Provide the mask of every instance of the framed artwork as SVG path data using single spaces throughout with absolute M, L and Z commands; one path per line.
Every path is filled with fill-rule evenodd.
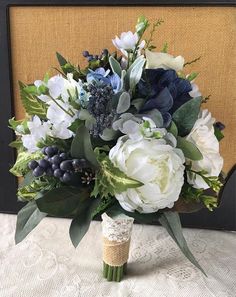
M 225 137 L 222 141 L 221 152 L 225 161 L 224 166 L 224 171 L 228 176 L 227 182 L 222 193 L 222 207 L 209 214 L 206 209 L 191 215 L 186 214 L 182 215 L 183 226 L 216 229 L 236 230 L 236 173 L 235 169 L 236 159 L 236 95 L 235 91 L 236 81 L 236 58 L 236 19 L 235 0 L 216 0 L 212 1 L 176 0 L 117 0 L 113 1 L 105 0 L 2 0 L 0 4 L 0 65 L 1 73 L 0 94 L 1 98 L 0 135 L 1 150 L 0 159 L 0 212 L 15 213 L 22 207 L 22 203 L 17 202 L 16 193 L 18 181 L 9 172 L 9 167 L 14 163 L 15 157 L 14 151 L 7 145 L 14 139 L 13 133 L 8 127 L 8 119 L 14 116 L 18 119 L 22 118 L 24 112 L 19 99 L 18 81 L 29 83 L 33 82 L 36 77 L 40 79 L 45 72 L 56 73 L 52 66 L 58 67 L 55 55 L 56 51 L 60 53 L 74 63 L 78 63 L 83 66 L 84 61 L 81 53 L 84 49 L 94 52 L 99 52 L 104 45 L 110 46 L 113 35 L 123 31 L 132 26 L 140 15 L 146 15 L 151 21 L 161 17 L 164 21 L 155 38 L 155 43 L 161 45 L 168 42 L 170 52 L 174 55 L 182 54 L 188 61 L 200 56 L 202 58 L 193 66 L 200 74 L 199 84 L 200 88 L 205 95 L 211 95 L 210 99 L 206 104 L 216 118 L 225 123 Z

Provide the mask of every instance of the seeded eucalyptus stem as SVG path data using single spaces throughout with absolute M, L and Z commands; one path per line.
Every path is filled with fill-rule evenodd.
M 111 266 L 103 262 L 103 277 L 107 279 L 108 281 L 112 281 L 119 282 L 121 281 L 123 277 L 126 272 L 127 267 L 127 263 L 126 263 L 121 266 Z

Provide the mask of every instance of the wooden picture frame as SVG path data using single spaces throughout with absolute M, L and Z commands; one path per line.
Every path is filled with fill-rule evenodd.
M 14 116 L 13 88 L 12 71 L 11 47 L 10 30 L 10 16 L 9 12 L 11 7 L 26 6 L 53 6 L 100 6 L 108 7 L 113 6 L 154 6 L 197 6 L 212 7 L 216 6 L 225 7 L 236 7 L 236 0 L 227 0 L 223 1 L 219 0 L 202 0 L 200 1 L 188 0 L 116 0 L 112 1 L 108 0 L 26 0 L 2 0 L 0 4 L 0 66 L 1 72 L 0 95 L 1 99 L 0 134 L 1 151 L 0 160 L 0 191 L 1 195 L 0 200 L 0 212 L 11 213 L 16 213 L 22 207 L 22 203 L 17 202 L 16 196 L 17 182 L 16 178 L 9 173 L 9 167 L 14 163 L 15 157 L 15 153 L 8 145 L 14 138 L 14 134 L 8 127 L 8 119 Z M 236 230 L 236 192 L 235 188 L 236 182 L 236 176 L 235 167 L 233 167 L 229 174 L 227 183 L 222 194 L 222 207 L 211 213 L 204 209 L 198 213 L 181 215 L 183 226 L 204 228 L 221 229 Z

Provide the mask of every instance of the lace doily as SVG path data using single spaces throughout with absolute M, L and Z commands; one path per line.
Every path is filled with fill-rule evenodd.
M 114 241 L 119 242 L 119 243 L 128 241 L 130 238 L 134 219 L 124 215 L 117 216 L 114 220 L 105 213 L 102 216 L 102 228 L 103 236 L 109 240 L 110 241 Z

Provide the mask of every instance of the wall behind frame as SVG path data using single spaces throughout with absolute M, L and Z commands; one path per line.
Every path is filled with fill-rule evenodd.
M 58 66 L 55 56 L 56 50 L 75 64 L 85 65 L 81 52 L 86 49 L 94 53 L 100 53 L 101 49 L 105 47 L 112 50 L 111 39 L 117 34 L 124 31 L 133 30 L 138 16 L 145 15 L 152 21 L 161 18 L 165 21 L 155 35 L 154 40 L 159 50 L 165 42 L 169 44 L 169 53 L 176 55 L 184 55 L 186 62 L 201 55 L 201 60 L 185 70 L 194 71 L 201 73 L 196 81 L 205 97 L 211 94 L 211 98 L 204 107 L 209 108 L 215 117 L 226 124 L 225 137 L 221 144 L 221 151 L 225 160 L 224 170 L 227 172 L 236 162 L 236 41 L 236 17 L 235 8 L 209 7 L 11 7 L 10 12 L 10 24 L 12 55 L 13 78 L 15 113 L 18 119 L 23 117 L 24 113 L 19 96 L 17 81 L 20 80 L 26 83 L 30 83 L 37 79 L 41 79 L 47 71 L 56 72 L 49 67 Z

